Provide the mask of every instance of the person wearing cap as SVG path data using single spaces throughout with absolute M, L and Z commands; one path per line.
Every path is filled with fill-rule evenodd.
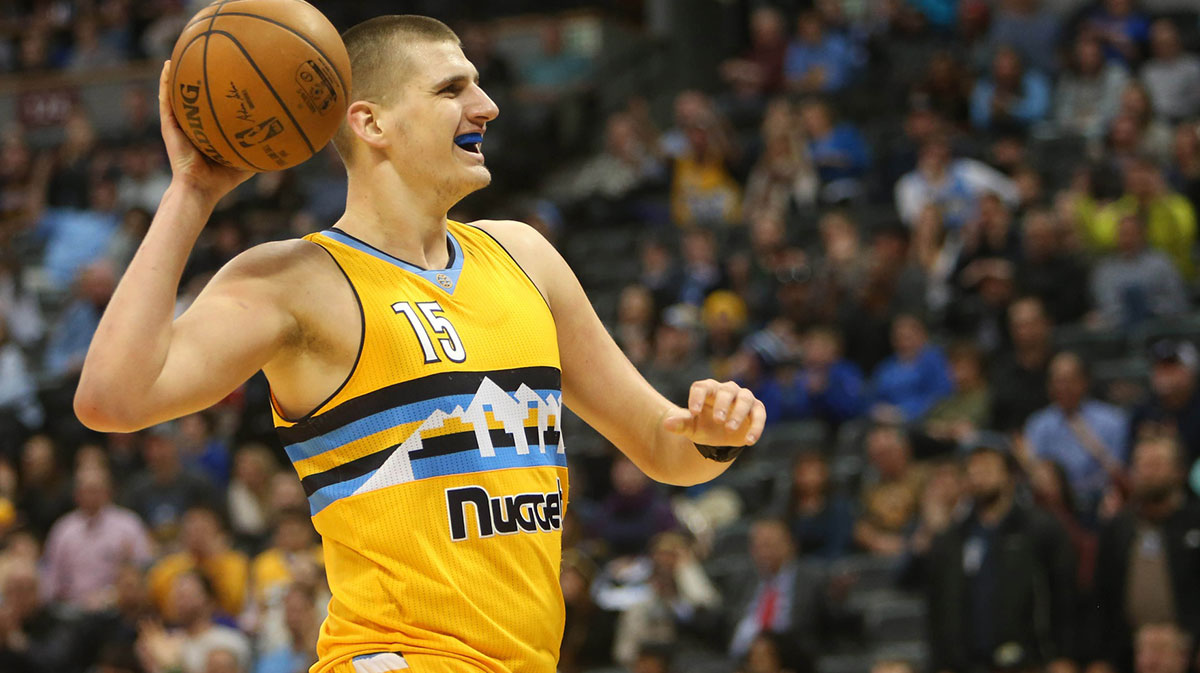
M 1009 670 L 1045 670 L 1049 673 L 1073 672 L 1075 560 L 1067 535 L 1058 522 L 1043 511 L 1021 504 L 1015 497 L 1018 469 L 1013 454 L 997 442 L 976 445 L 966 457 L 966 477 L 972 504 L 968 515 L 935 538 L 928 557 L 930 670 L 949 673 Z
M 1165 432 L 1176 437 L 1182 446 L 1187 465 L 1200 461 L 1200 397 L 1197 393 L 1197 371 L 1200 366 L 1200 356 L 1195 345 L 1189 341 L 1174 339 L 1164 339 L 1154 342 L 1149 350 L 1151 364 L 1151 397 L 1135 409 L 1132 415 L 1129 440 L 1131 444 L 1144 432 Z
M 1200 549 L 1200 504 L 1187 501 L 1184 486 L 1184 469 L 1179 443 L 1167 436 L 1151 436 L 1141 440 L 1134 449 L 1130 472 L 1131 494 L 1129 505 L 1101 529 L 1092 604 L 1095 608 L 1093 645 L 1089 650 L 1098 661 L 1091 669 L 1096 673 L 1133 670 L 1136 632 L 1154 624 L 1175 623 L 1195 640 L 1200 636 Z

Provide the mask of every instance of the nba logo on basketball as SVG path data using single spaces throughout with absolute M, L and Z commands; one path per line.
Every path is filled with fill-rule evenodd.
M 436 278 L 438 284 L 447 289 L 449 289 L 453 286 L 453 282 L 447 275 L 442 273 L 437 273 Z
M 235 136 L 240 146 L 248 148 L 258 144 L 278 134 L 283 131 L 283 125 L 274 117 L 271 118 L 256 125 L 238 132 Z

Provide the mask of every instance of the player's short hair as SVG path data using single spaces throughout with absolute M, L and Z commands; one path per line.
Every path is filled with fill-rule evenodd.
M 447 41 L 461 46 L 460 38 L 445 24 L 433 18 L 417 15 L 384 15 L 362 22 L 345 31 L 341 36 L 350 58 L 352 81 L 348 102 L 363 100 L 389 105 L 398 86 L 411 72 L 412 64 L 408 45 Z M 350 155 L 354 134 L 344 119 L 333 139 L 334 146 L 345 162 Z

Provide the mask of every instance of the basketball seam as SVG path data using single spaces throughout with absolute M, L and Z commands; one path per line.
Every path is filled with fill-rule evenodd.
M 222 0 L 213 15 L 195 18 L 185 25 L 183 29 L 184 30 L 196 24 L 209 19 L 217 13 L 219 13 L 220 8 L 226 4 L 233 4 L 237 2 L 246 1 L 244 0 Z M 310 3 L 309 3 L 304 0 L 292 0 L 313 8 L 320 10 Z M 198 11 L 204 11 L 202 9 Z
M 204 32 L 205 39 L 202 66 L 205 93 L 209 108 L 213 118 L 214 125 L 234 154 L 251 167 L 260 172 L 272 170 L 272 168 L 262 168 L 242 155 L 229 139 L 225 132 L 213 105 L 207 65 L 207 57 L 209 38 L 214 34 L 220 33 L 220 31 L 212 31 L 210 23 L 210 30 Z M 225 33 L 226 37 L 234 41 L 231 35 Z M 249 55 L 242 51 L 249 63 Z M 251 62 L 252 67 L 257 71 L 257 66 Z M 215 12 L 213 18 L 214 23 L 217 15 Z
M 344 97 L 348 100 L 350 94 L 344 79 L 339 70 L 331 59 L 316 44 L 303 34 L 293 29 L 286 24 L 260 15 L 243 12 L 223 12 L 219 15 L 223 17 L 241 17 L 261 20 L 267 22 L 283 29 L 301 39 L 305 42 L 320 56 L 321 56 L 334 72 L 337 77 L 342 88 Z M 239 0 L 227 0 L 234 2 Z
M 218 30 L 211 30 L 207 33 L 224 35 L 241 51 L 246 60 L 256 72 L 267 89 L 272 95 L 280 106 L 284 113 L 289 118 L 312 155 L 316 155 L 316 150 L 301 126 L 265 75 L 259 68 L 250 55 L 230 32 Z

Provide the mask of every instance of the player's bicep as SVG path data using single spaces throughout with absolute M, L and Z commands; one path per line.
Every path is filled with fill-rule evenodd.
M 261 369 L 276 356 L 296 329 L 294 319 L 277 300 L 270 280 L 258 278 L 223 277 L 219 274 L 184 313 L 173 322 L 170 344 L 163 367 L 150 392 L 158 417 L 168 419 L 208 407 L 218 402 Z

